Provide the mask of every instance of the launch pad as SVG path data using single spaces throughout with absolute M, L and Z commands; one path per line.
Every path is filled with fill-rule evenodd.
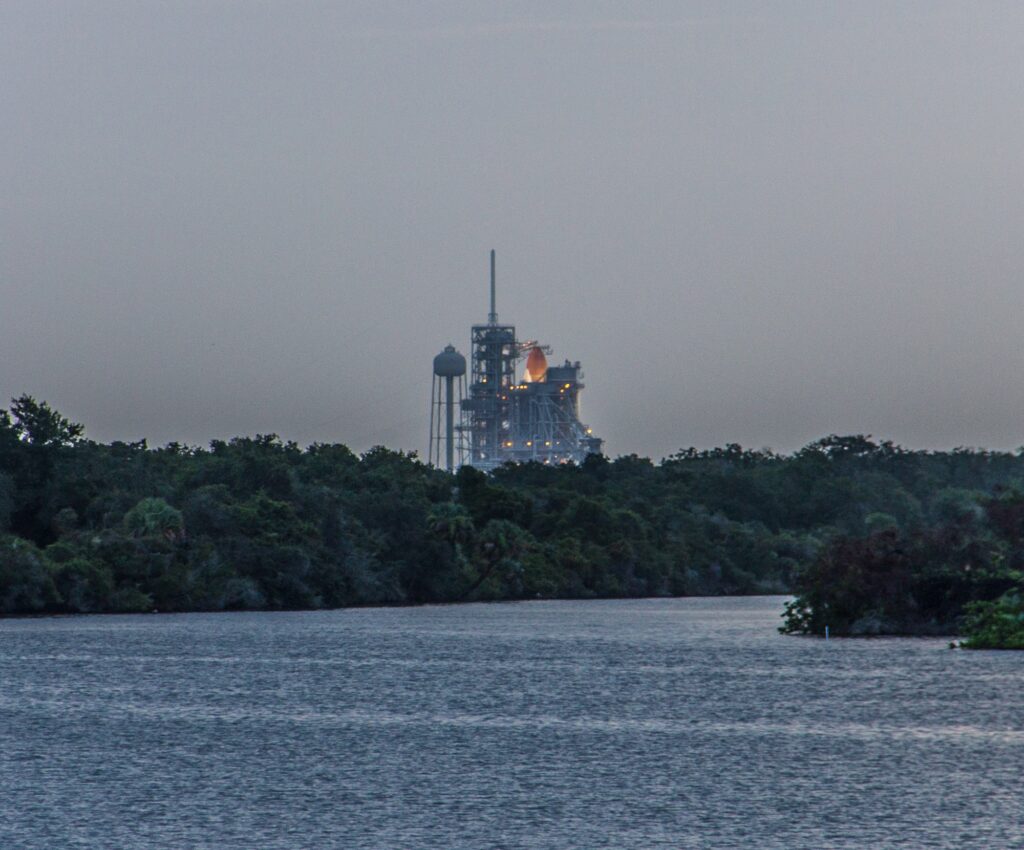
M 515 325 L 499 324 L 496 308 L 495 252 L 491 252 L 490 310 L 487 323 L 472 326 L 468 397 L 465 393 L 465 359 L 460 372 L 452 372 L 455 352 L 451 345 L 435 359 L 429 462 L 441 466 L 442 449 L 449 472 L 464 464 L 487 471 L 509 462 L 536 462 L 546 464 L 582 463 L 587 455 L 600 453 L 603 441 L 579 420 L 579 392 L 584 386 L 580 361 L 566 361 L 561 366 L 549 366 L 546 356 L 551 347 L 517 340 Z M 521 374 L 518 369 L 520 361 L 526 361 Z

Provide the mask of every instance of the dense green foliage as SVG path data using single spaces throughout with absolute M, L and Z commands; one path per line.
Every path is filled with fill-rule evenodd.
M 834 634 L 950 634 L 963 630 L 968 636 L 965 647 L 993 646 L 1010 634 L 1006 627 L 1014 610 L 1020 611 L 1019 591 L 1024 575 L 1024 495 L 1014 486 L 999 484 L 989 493 L 944 489 L 932 501 L 932 510 L 908 529 L 889 522 L 863 536 L 836 535 L 820 552 L 817 558 L 795 577 L 796 600 L 788 604 L 783 631 L 822 634 L 827 626 Z
M 964 630 L 968 637 L 961 645 L 971 649 L 1007 649 L 1024 650 L 1024 598 L 1019 589 L 1013 589 L 994 601 L 976 601 L 968 605 L 968 613 L 965 619 Z
M 1018 518 L 1013 486 L 1024 476 L 1024 459 L 1020 455 L 960 450 L 948 453 L 913 452 L 862 437 L 829 437 L 788 456 L 730 446 L 709 451 L 685 450 L 657 464 L 638 456 L 589 458 L 581 467 L 507 466 L 488 476 L 466 467 L 454 477 L 419 462 L 414 455 L 376 448 L 359 457 L 340 445 L 315 444 L 305 449 L 270 435 L 214 442 L 205 449 L 174 444 L 151 450 L 144 442 L 101 444 L 85 439 L 81 427 L 25 395 L 0 414 L 0 613 L 307 608 L 483 599 L 801 592 L 789 615 L 792 630 L 851 626 L 891 596 L 901 617 L 910 599 L 918 620 L 948 621 L 973 599 L 992 599 L 1012 586 L 1021 561 L 1012 541 L 1024 528 L 1024 509 Z

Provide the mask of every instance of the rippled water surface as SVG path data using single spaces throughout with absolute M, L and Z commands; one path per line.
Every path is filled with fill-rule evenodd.
M 821 640 L 779 636 L 775 631 L 783 601 L 777 598 L 548 602 L 304 613 L 117 616 L 0 621 L 0 848 L 351 848 L 477 850 L 488 848 L 1024 848 L 1024 653 L 955 652 L 933 639 Z

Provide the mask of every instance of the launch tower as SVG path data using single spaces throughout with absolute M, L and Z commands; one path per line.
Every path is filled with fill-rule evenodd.
M 515 326 L 499 323 L 496 308 L 495 253 L 492 249 L 490 257 L 490 310 L 487 323 L 472 326 L 469 397 L 462 401 L 459 430 L 468 444 L 467 464 L 483 470 L 491 470 L 506 462 L 581 463 L 588 454 L 601 452 L 602 442 L 579 419 L 579 392 L 583 387 L 580 363 L 566 360 L 562 366 L 548 366 L 545 353 L 550 353 L 550 347 L 517 340 Z M 517 365 L 525 356 L 525 370 L 517 376 Z

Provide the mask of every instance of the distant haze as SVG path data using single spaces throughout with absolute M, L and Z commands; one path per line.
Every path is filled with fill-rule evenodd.
M 607 440 L 608 453 L 664 456 L 684 447 L 733 442 L 788 451 L 826 433 L 870 433 L 916 447 L 1024 444 L 1024 6 L 1017 2 L 533 2 L 68 2 L 4 0 L 0 13 L 0 402 L 24 391 L 47 400 L 100 440 L 147 438 L 153 445 L 273 431 L 289 439 L 425 450 L 432 357 L 449 341 L 468 354 L 469 325 L 486 320 L 488 250 L 498 250 L 498 310 L 501 320 L 584 365 L 583 419 Z

